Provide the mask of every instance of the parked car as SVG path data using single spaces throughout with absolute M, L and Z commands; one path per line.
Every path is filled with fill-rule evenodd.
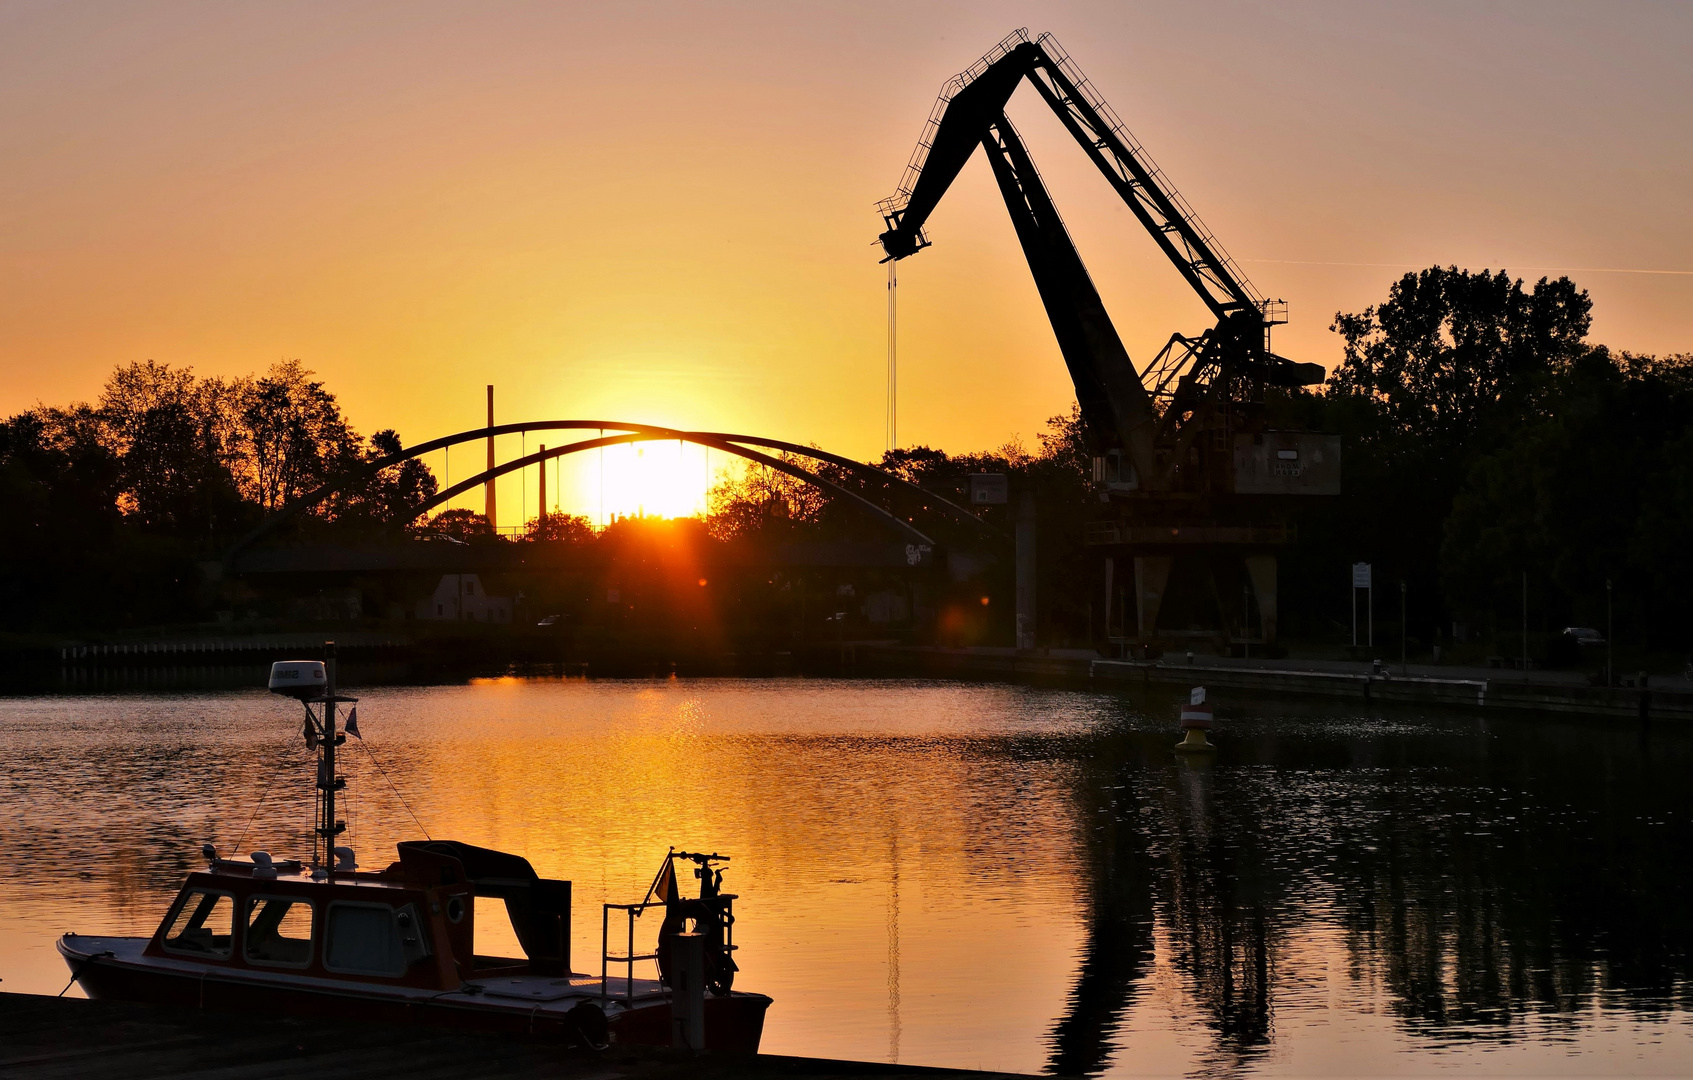
M 1605 638 L 1596 629 L 1585 627 L 1566 627 L 1563 631 L 1564 635 L 1575 640 L 1578 645 L 1584 646 L 1605 644 Z

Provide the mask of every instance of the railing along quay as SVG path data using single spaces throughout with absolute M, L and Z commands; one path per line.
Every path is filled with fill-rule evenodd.
M 242 658 L 258 659 L 322 648 L 324 636 L 321 632 L 126 642 L 72 644 L 59 648 L 59 660 L 65 665 L 95 665 L 180 662 L 193 659 Z M 408 636 L 354 632 L 334 635 L 341 650 L 391 650 L 407 648 L 414 643 Z
M 1084 650 L 1015 650 L 1007 648 L 950 648 L 848 643 L 859 674 L 882 672 L 924 677 L 1014 681 L 1048 681 L 1103 688 L 1152 684 L 1249 691 L 1259 694 L 1337 698 L 1373 703 L 1396 703 L 1693 722 L 1693 691 L 1682 685 L 1610 687 L 1478 675 L 1458 669 L 1449 675 L 1396 673 L 1386 664 L 1378 671 L 1316 670 L 1285 661 L 1273 667 L 1235 662 L 1185 663 L 1178 659 L 1110 660 Z

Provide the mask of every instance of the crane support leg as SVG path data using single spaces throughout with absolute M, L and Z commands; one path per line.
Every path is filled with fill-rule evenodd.
M 1233 606 L 1226 600 L 1219 578 L 1219 572 L 1223 569 L 1218 558 L 1214 556 L 1204 560 L 1206 579 L 1217 614 L 1219 629 L 1216 640 L 1219 653 L 1227 655 L 1230 650 L 1231 641 L 1238 636 L 1243 639 L 1248 636 L 1249 619 L 1243 609 L 1238 625 L 1233 617 Z
M 1109 556 L 1104 559 L 1104 618 L 1103 623 L 1105 640 L 1109 640 L 1113 636 L 1113 618 L 1114 608 L 1113 604 L 1115 559 Z
M 1033 650 L 1036 646 L 1036 505 L 1033 491 L 1024 491 L 1019 495 L 1016 510 L 1015 535 L 1015 645 L 1018 650 Z
M 1136 555 L 1134 559 L 1136 597 L 1139 626 L 1138 637 L 1143 642 L 1151 641 L 1157 637 L 1157 620 L 1173 560 L 1171 556 L 1148 556 Z
M 1275 646 L 1277 638 L 1277 557 L 1273 554 L 1257 554 L 1244 557 L 1245 565 L 1252 584 L 1254 596 L 1258 606 L 1264 642 L 1266 646 Z

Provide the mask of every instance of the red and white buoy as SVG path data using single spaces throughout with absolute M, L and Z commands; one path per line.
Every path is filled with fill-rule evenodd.
M 1206 702 L 1206 691 L 1204 687 L 1195 687 L 1191 690 L 1189 703 L 1183 704 L 1180 715 L 1184 738 L 1174 749 L 1189 752 L 1208 751 L 1215 748 L 1207 741 L 1206 732 L 1213 727 L 1213 707 Z

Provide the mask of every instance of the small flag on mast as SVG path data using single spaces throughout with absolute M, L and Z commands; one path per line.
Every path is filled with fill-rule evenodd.
M 320 740 L 320 735 L 312 717 L 308 711 L 305 719 L 302 733 L 308 750 L 316 750 Z
M 668 905 L 676 898 L 677 888 L 671 855 L 667 853 L 662 866 L 648 892 L 648 897 Z
M 344 729 L 346 733 L 362 740 L 362 735 L 359 731 L 357 721 L 357 710 L 355 705 L 349 713 Z

